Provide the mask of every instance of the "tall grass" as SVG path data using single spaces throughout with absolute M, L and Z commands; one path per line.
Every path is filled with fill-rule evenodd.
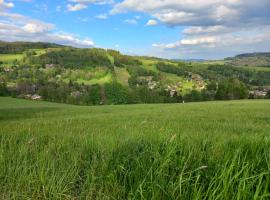
M 270 199 L 270 101 L 244 101 L 159 105 L 102 106 L 98 107 L 83 107 L 41 102 L 35 102 L 5 98 L 0 98 L 0 199 L 185 199 Z

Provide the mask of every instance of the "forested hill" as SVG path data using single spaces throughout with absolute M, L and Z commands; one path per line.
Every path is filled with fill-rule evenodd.
M 241 54 L 234 57 L 228 58 L 225 59 L 227 63 L 236 66 L 249 66 L 266 67 L 270 67 L 270 52 L 265 52 L 261 53 L 253 53 Z
M 14 54 L 23 53 L 25 50 L 30 49 L 39 49 L 52 48 L 61 47 L 61 45 L 56 44 L 52 43 L 34 42 L 8 42 L 0 41 L 0 54 Z
M 121 52 L 113 50 L 96 48 L 77 48 L 47 43 L 13 42 L 15 43 L 0 42 L 0 96 L 9 96 L 25 98 L 41 98 L 48 101 L 87 105 L 112 104 L 141 103 L 171 103 L 193 101 L 224 100 L 252 98 L 265 98 L 270 97 L 270 67 L 258 67 L 251 62 L 249 66 L 241 65 L 231 65 L 223 61 L 209 61 L 199 62 L 175 61 L 151 57 L 135 56 L 123 55 Z M 238 59 L 250 58 L 250 56 L 240 55 Z

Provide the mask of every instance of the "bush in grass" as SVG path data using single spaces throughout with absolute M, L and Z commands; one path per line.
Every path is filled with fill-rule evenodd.
M 0 80 L 0 96 L 8 96 L 9 94 L 6 82 L 1 82 Z
M 270 99 L 270 89 L 267 93 L 266 98 Z
M 188 102 L 196 102 L 203 101 L 203 97 L 201 92 L 196 90 L 192 90 L 190 93 L 184 96 L 184 100 Z
M 89 93 L 88 91 L 87 103 L 91 105 L 99 105 L 101 102 L 101 90 L 99 85 L 92 85 L 90 88 Z
M 122 85 L 116 82 L 112 82 L 114 83 L 108 83 L 104 85 L 106 98 L 107 102 L 107 104 L 127 104 L 129 101 L 128 89 Z
M 229 78 L 231 79 L 224 80 L 224 81 L 219 83 L 218 86 L 218 88 L 216 94 L 216 99 L 221 100 L 225 100 L 240 99 L 244 99 L 248 97 L 248 91 L 246 85 L 237 79 L 235 78 Z

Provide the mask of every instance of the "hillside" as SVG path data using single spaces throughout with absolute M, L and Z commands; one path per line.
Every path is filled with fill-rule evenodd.
M 225 59 L 228 64 L 236 66 L 247 66 L 264 67 L 270 67 L 270 52 L 266 52 L 264 53 L 257 53 L 241 54 L 234 57 Z
M 61 45 L 51 43 L 37 42 L 8 42 L 0 41 L 0 54 L 18 54 L 22 53 L 27 50 L 30 49 L 37 49 L 52 48 L 61 47 Z
M 264 100 L 177 104 L 105 106 L 90 107 L 21 100 L 9 98 L 0 98 L 0 199 L 150 199 L 195 199 L 212 199 L 218 195 L 221 199 L 251 199 L 255 196 L 262 199 L 270 195 L 269 157 L 270 145 L 269 135 L 270 101 Z
M 267 97 L 268 86 L 270 86 L 270 72 L 269 68 L 252 66 L 248 67 L 238 66 L 232 66 L 219 61 L 190 62 L 178 61 L 174 61 L 152 57 L 134 56 L 124 55 L 117 51 L 113 50 L 99 49 L 95 48 L 87 49 L 76 48 L 46 43 L 39 43 L 17 42 L 12 43 L 2 42 L 2 49 L 0 55 L 0 96 L 6 95 L 16 97 L 27 98 L 31 98 L 39 96 L 45 100 L 57 102 L 88 105 L 109 104 L 150 103 L 173 103 L 187 101 L 195 101 L 241 99 L 250 97 L 248 89 L 253 87 L 257 95 L 253 95 L 252 98 L 263 98 Z M 238 57 L 242 59 L 250 56 L 243 55 Z

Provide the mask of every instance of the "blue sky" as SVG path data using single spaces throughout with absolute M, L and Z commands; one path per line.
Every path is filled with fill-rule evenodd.
M 230 56 L 240 53 L 260 51 L 270 51 L 270 4 L 268 0 L 260 0 L 249 2 L 242 0 L 146 0 L 66 0 L 0 0 L 0 40 L 11 41 L 40 41 L 53 42 L 81 47 L 96 47 L 117 49 L 126 54 L 155 56 L 169 58 L 199 58 L 212 59 Z

